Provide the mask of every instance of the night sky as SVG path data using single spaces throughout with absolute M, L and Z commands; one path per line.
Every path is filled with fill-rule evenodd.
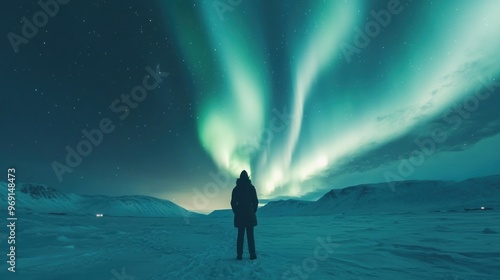
M 194 1 L 118 1 L 43 1 L 51 4 L 44 9 L 35 1 L 8 1 L 3 4 L 0 28 L 4 36 L 0 44 L 1 62 L 0 88 L 1 114 L 0 160 L 2 171 L 15 166 L 18 181 L 41 183 L 63 191 L 84 194 L 126 195 L 143 194 L 171 200 L 186 208 L 200 211 L 229 207 L 230 192 L 241 169 L 248 171 L 262 201 L 292 197 L 315 199 L 328 190 L 357 184 L 409 179 L 432 179 L 455 180 L 500 173 L 500 112 L 500 32 L 500 1 L 283 1 L 246 0 Z

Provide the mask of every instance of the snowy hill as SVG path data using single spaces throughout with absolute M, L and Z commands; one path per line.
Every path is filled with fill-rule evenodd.
M 430 181 L 432 180 L 394 182 L 394 192 L 387 183 L 369 184 L 354 186 L 341 189 L 332 189 L 315 202 L 308 202 L 292 200 L 271 202 L 259 210 L 260 215 L 277 216 L 304 215 L 322 215 L 346 213 L 404 212 L 413 211 L 464 211 L 464 208 L 478 208 L 482 206 L 500 209 L 500 175 L 469 179 L 459 182 L 447 181 Z
M 303 215 L 307 215 L 307 209 L 315 202 L 290 199 L 286 200 L 282 200 L 269 202 L 265 206 L 261 207 L 258 211 L 259 215 L 272 216 L 288 216 Z
M 34 210 L 40 212 L 67 212 L 77 210 L 78 205 L 83 201 L 83 197 L 75 194 L 67 194 L 50 187 L 36 184 L 18 184 L 16 188 L 16 208 L 19 209 Z M 2 182 L 0 186 L 2 190 L 6 190 L 5 183 Z M 4 199 L 5 195 L 1 197 Z
M 99 196 L 85 196 L 62 192 L 53 188 L 42 185 L 34 184 L 18 184 L 16 190 L 16 210 L 46 213 L 58 213 L 86 215 L 87 214 L 94 215 L 98 213 L 113 216 L 165 217 L 190 217 L 197 214 L 192 213 L 170 201 L 146 196 L 123 196 L 119 197 Z M 4 182 L 0 182 L 0 192 L 1 196 L 0 201 L 5 204 L 7 197 L 7 184 Z
M 232 218 L 234 214 L 233 215 L 232 209 L 221 209 L 219 210 L 215 210 L 211 212 L 208 216 L 212 217 L 225 218 L 230 217 Z
M 102 213 L 113 216 L 136 216 L 159 217 L 188 217 L 196 215 L 170 201 L 146 196 L 124 196 L 118 197 L 96 196 L 88 196 L 83 204 L 86 209 L 91 209 L 93 213 Z

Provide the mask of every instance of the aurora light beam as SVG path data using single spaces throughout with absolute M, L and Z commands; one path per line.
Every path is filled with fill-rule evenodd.
M 202 2 L 200 13 L 192 15 L 203 23 L 195 28 L 208 48 L 203 59 L 211 68 L 209 73 L 196 73 L 199 80 L 209 79 L 198 88 L 205 93 L 200 102 L 198 127 L 199 139 L 204 148 L 218 166 L 234 175 L 244 168 L 257 175 L 254 177 L 263 198 L 299 196 L 332 186 L 322 178 L 330 178 L 345 167 L 353 157 L 373 152 L 390 142 L 399 140 L 418 127 L 426 125 L 480 85 L 479 77 L 497 77 L 500 73 L 500 64 L 495 54 L 500 47 L 500 20 L 495 13 L 500 10 L 500 3 L 496 1 L 480 1 L 472 3 L 467 1 L 443 2 L 423 5 L 410 1 L 400 1 L 405 10 L 392 20 L 362 52 L 353 55 L 350 64 L 342 57 L 341 45 L 352 41 L 358 29 L 371 19 L 371 9 L 379 10 L 387 6 L 386 2 L 356 1 L 316 1 L 284 4 L 281 13 L 275 13 L 277 26 L 266 26 L 258 17 L 266 15 L 266 3 L 242 3 L 230 18 L 221 23 L 209 2 Z M 250 139 L 260 138 L 262 132 L 271 120 L 273 110 L 283 104 L 291 104 L 292 121 L 280 135 L 274 135 L 272 142 L 250 151 L 244 147 Z M 287 62 L 269 57 L 269 47 L 278 43 L 288 55 Z M 296 21 L 286 16 L 290 6 L 303 8 L 305 16 Z M 182 50 L 191 66 L 195 66 L 198 53 Z M 281 27 L 284 35 L 272 36 L 266 33 L 271 27 L 275 35 Z

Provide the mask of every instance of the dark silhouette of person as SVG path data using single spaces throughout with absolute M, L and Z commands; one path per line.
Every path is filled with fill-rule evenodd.
M 244 170 L 240 173 L 240 177 L 236 181 L 236 185 L 232 192 L 231 205 L 234 216 L 234 227 L 238 228 L 237 243 L 237 259 L 241 261 L 243 252 L 243 242 L 245 230 L 246 230 L 248 243 L 248 248 L 251 260 L 255 260 L 256 258 L 254 235 L 254 228 L 257 224 L 257 220 L 256 213 L 258 205 L 258 200 L 255 187 L 252 184 L 246 171 Z

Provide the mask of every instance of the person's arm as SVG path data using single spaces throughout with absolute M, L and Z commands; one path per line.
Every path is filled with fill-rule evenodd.
M 255 187 L 254 186 L 253 193 L 253 199 L 254 213 L 256 213 L 258 208 L 258 200 Z
M 236 200 L 235 193 L 235 189 L 233 189 L 231 199 L 231 207 L 234 214 L 236 214 L 236 210 L 238 202 Z

